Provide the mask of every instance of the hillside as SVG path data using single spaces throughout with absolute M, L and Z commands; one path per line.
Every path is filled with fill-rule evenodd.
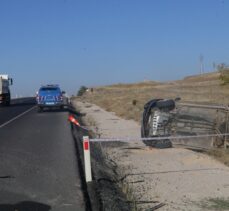
M 229 87 L 228 85 L 222 86 L 222 82 L 220 80 L 220 74 L 221 73 L 217 72 L 200 75 L 187 77 L 182 80 L 171 81 L 165 82 L 160 82 L 150 81 L 132 84 L 118 84 L 107 86 L 101 87 L 97 87 L 93 88 L 93 92 L 89 91 L 84 94 L 81 98 L 81 100 L 93 103 L 98 105 L 108 111 L 114 112 L 118 115 L 126 119 L 133 119 L 140 122 L 144 104 L 148 101 L 154 98 L 173 98 L 180 97 L 182 102 L 208 103 L 221 104 L 228 105 Z

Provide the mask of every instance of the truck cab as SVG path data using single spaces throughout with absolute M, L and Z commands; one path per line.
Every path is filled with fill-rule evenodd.
M 9 78 L 9 76 L 5 74 L 4 75 L 0 75 L 0 104 L 7 106 L 9 106 L 11 101 L 11 99 L 10 88 L 9 88 L 13 83 L 13 82 L 12 78 Z

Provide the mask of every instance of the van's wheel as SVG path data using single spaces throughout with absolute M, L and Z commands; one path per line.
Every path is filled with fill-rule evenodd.
M 43 112 L 43 107 L 38 106 L 40 107 L 38 107 L 38 112 Z
M 10 101 L 6 101 L 5 104 L 5 106 L 10 106 Z
M 160 100 L 156 102 L 156 107 L 160 108 L 158 109 L 173 110 L 175 107 L 175 101 L 171 99 L 167 99 L 169 100 Z
M 166 140 L 157 140 L 154 146 L 156 148 L 162 149 L 167 148 L 172 148 L 172 142 L 168 139 L 164 139 Z
M 172 148 L 172 142 L 168 139 L 164 139 L 166 140 L 146 140 L 142 142 L 144 142 L 146 146 L 148 146 L 161 149 L 170 148 Z

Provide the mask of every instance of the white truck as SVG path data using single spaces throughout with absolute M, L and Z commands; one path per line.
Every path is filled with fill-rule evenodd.
M 9 86 L 13 84 L 13 82 L 12 78 L 9 78 L 9 76 L 5 74 L 3 75 L 0 74 L 0 104 L 2 104 L 6 106 L 9 106 L 10 105 L 11 97 Z

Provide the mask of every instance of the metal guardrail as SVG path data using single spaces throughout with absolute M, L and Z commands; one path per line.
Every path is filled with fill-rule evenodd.
M 205 105 L 201 104 L 185 103 L 178 103 L 178 105 L 183 106 L 193 107 L 198 108 L 213 109 L 217 109 L 224 110 L 226 111 L 226 109 L 229 113 L 229 108 L 228 106 L 218 105 Z
M 177 139 L 175 140 L 182 139 L 200 138 L 222 137 L 229 136 L 229 133 L 224 133 L 226 134 L 210 134 L 200 135 L 182 136 L 174 136 L 158 137 L 140 138 L 135 138 L 129 137 L 131 138 L 125 137 L 127 138 L 102 138 L 96 139 L 98 138 L 90 139 L 91 142 L 110 142 L 114 141 L 127 142 L 144 141 L 149 141 L 166 140 L 172 140 Z

